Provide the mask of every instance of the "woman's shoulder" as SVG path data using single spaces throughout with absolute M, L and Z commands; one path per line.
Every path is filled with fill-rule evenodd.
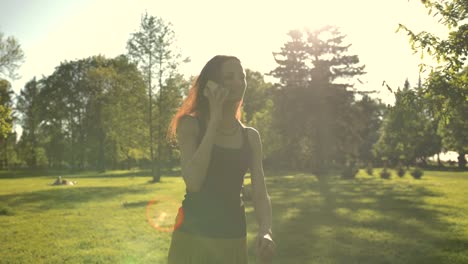
M 244 129 L 246 132 L 248 137 L 253 140 L 254 139 L 259 137 L 259 133 L 257 129 L 253 127 L 245 125 L 246 124 L 241 124 Z

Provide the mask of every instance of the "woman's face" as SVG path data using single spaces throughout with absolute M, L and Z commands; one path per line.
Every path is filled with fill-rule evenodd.
M 221 67 L 221 72 L 222 86 L 230 91 L 226 99 L 228 101 L 239 101 L 243 98 L 246 88 L 246 78 L 244 70 L 239 61 L 231 59 L 224 62 Z

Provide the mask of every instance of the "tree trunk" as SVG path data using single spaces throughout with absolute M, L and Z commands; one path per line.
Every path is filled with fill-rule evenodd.
M 162 70 L 161 72 L 162 62 L 160 58 L 159 65 L 160 63 L 159 68 L 160 69 L 159 76 L 159 90 L 158 111 L 159 116 L 158 129 L 158 154 L 157 167 L 157 171 L 156 176 L 154 180 L 156 182 L 160 182 L 161 175 L 162 157 L 162 135 L 161 131 L 162 129 L 162 120 L 163 122 L 162 113 L 162 97 L 163 93 L 162 88 L 163 90 L 162 83 Z M 160 57 L 161 59 L 161 54 Z
M 153 121 L 152 114 L 152 93 L 151 66 L 150 66 L 148 70 L 148 85 L 149 105 L 149 121 L 150 151 L 151 159 L 150 163 L 151 169 L 151 174 L 153 178 L 153 182 L 157 181 L 157 177 L 155 172 L 154 157 L 154 152 L 153 131 L 153 124 L 152 119 Z M 152 56 L 150 55 L 149 61 L 149 65 L 153 65 L 152 64 L 151 60 Z
M 465 157 L 465 153 L 461 152 L 460 151 L 458 158 L 458 166 L 460 170 L 464 170 L 466 165 L 467 161 Z
M 443 167 L 443 165 L 440 159 L 440 153 L 437 153 L 437 162 L 439 167 Z

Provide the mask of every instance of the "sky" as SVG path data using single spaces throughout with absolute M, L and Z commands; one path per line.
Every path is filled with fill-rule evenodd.
M 392 104 L 394 97 L 382 85 L 383 81 L 395 88 L 402 85 L 407 77 L 413 86 L 417 84 L 419 72 L 420 54 L 413 54 L 406 35 L 403 31 L 396 33 L 399 22 L 416 31 L 425 30 L 443 37 L 447 34 L 446 29 L 437 23 L 437 19 L 429 15 L 419 0 L 290 0 L 286 1 L 264 0 L 196 0 L 128 0 L 0 0 L 0 31 L 6 35 L 17 37 L 27 58 L 19 71 L 21 78 L 12 82 L 13 90 L 18 94 L 25 84 L 35 76 L 39 78 L 50 75 L 61 62 L 80 59 L 100 54 L 110 58 L 126 53 L 126 45 L 131 33 L 138 32 L 141 16 L 145 12 L 160 17 L 172 24 L 177 37 L 177 45 L 184 57 L 190 57 L 191 61 L 179 68 L 186 76 L 197 75 L 205 63 L 216 54 L 228 54 L 238 56 L 245 67 L 266 74 L 276 67 L 272 52 L 278 52 L 287 40 L 287 31 L 294 29 L 316 29 L 326 24 L 336 25 L 347 35 L 346 42 L 352 45 L 348 53 L 358 55 L 362 64 L 366 65 L 366 75 L 359 77 L 363 83 L 356 82 L 355 88 L 362 91 L 376 90 L 380 93 L 373 96 L 380 98 L 386 103 Z M 433 63 L 426 59 L 425 63 Z

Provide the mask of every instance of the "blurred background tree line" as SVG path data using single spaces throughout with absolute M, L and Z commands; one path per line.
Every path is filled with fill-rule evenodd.
M 446 1 L 424 1 L 429 12 L 436 13 L 442 23 L 450 29 L 449 38 L 441 39 L 426 32 L 416 33 L 401 24 L 399 29 L 407 33 L 411 44 L 415 51 L 435 57 L 441 66 L 430 69 L 429 77 L 412 86 L 408 81 L 402 80 L 402 87 L 395 88 L 382 84 L 395 95 L 395 103 L 392 107 L 370 96 L 374 93 L 355 90 L 354 85 L 365 72 L 365 65 L 360 62 L 358 55 L 349 54 L 345 34 L 332 25 L 315 30 L 291 30 L 288 34 L 289 40 L 273 54 L 277 67 L 265 75 L 275 78 L 276 82 L 267 82 L 264 74 L 246 68 L 247 88 L 243 109 L 243 122 L 258 129 L 263 137 L 265 168 L 303 170 L 321 174 L 351 165 L 374 166 L 427 166 L 428 158 L 446 150 L 458 151 L 458 166 L 465 169 L 468 150 L 468 70 L 466 63 L 468 48 L 467 2 L 462 0 Z M 62 62 L 51 75 L 31 79 L 16 96 L 8 80 L 17 78 L 16 72 L 25 58 L 18 42 L 14 37 L 0 37 L 0 169 L 28 168 L 33 169 L 68 169 L 72 171 L 143 168 L 150 169 L 156 183 L 164 173 L 178 167 L 179 151 L 164 138 L 170 120 L 181 103 L 195 77 L 185 78 L 179 71 L 179 65 L 188 61 L 175 46 L 174 39 L 175 34 L 170 23 L 146 13 L 142 15 L 139 31 L 132 34 L 127 43 L 128 53 L 112 58 L 93 56 L 79 60 Z M 22 134 L 18 136 L 13 129 L 13 123 L 22 126 Z M 420 70 L 429 70 L 423 64 Z

